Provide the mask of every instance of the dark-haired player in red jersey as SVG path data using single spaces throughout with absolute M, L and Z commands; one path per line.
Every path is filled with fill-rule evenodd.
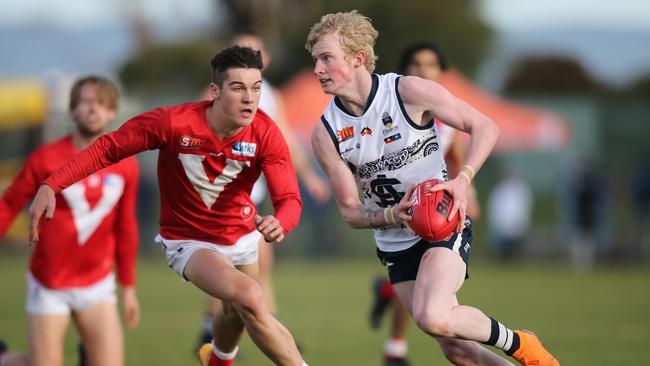
M 135 289 L 135 269 L 138 243 L 135 209 L 139 170 L 135 158 L 128 158 L 112 166 L 99 170 L 50 197 L 59 207 L 57 215 L 43 224 L 39 244 L 34 249 L 29 267 L 27 306 L 31 365 L 62 365 L 65 334 L 71 315 L 87 351 L 87 361 L 94 365 L 124 365 L 124 347 L 116 300 L 113 267 L 117 266 L 117 280 L 121 284 L 126 328 L 134 328 L 138 324 L 140 311 Z M 30 155 L 21 170 L 0 200 L 0 236 L 4 235 L 13 220 L 22 208 L 36 193 L 38 188 L 51 173 L 106 132 L 117 111 L 118 97 L 117 89 L 109 80 L 94 75 L 78 79 L 71 89 L 70 112 L 76 128 L 70 135 L 41 147 Z M 20 357 L 16 356 L 6 364 L 15 364 Z
M 255 278 L 258 274 L 258 243 L 261 233 L 268 242 L 279 242 L 297 225 L 302 205 L 294 170 L 286 144 L 280 132 L 273 122 L 258 106 L 260 96 L 262 60 L 260 52 L 246 47 L 232 46 L 221 51 L 212 60 L 211 100 L 155 109 L 132 118 L 116 131 L 101 138 L 50 176 L 40 188 L 31 208 L 30 241 L 39 241 L 39 221 L 44 212 L 49 219 L 55 209 L 54 194 L 74 182 L 93 172 L 144 150 L 159 149 L 158 175 L 161 197 L 160 234 L 157 238 L 165 250 L 169 264 L 179 275 L 210 295 L 224 301 L 225 306 L 215 319 L 214 328 L 215 340 L 200 349 L 200 358 L 203 365 L 231 365 L 237 352 L 237 346 L 245 328 L 258 347 L 277 365 L 305 365 L 288 330 L 269 313 Z M 249 196 L 252 186 L 263 171 L 276 215 L 259 216 Z

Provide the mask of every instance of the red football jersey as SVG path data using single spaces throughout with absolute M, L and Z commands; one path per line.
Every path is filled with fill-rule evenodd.
M 57 192 L 90 173 L 117 162 L 126 157 L 148 149 L 158 149 L 158 179 L 161 197 L 160 230 L 163 237 L 170 240 L 185 239 L 197 240 L 224 245 L 232 245 L 242 236 L 256 229 L 253 218 L 256 210 L 249 196 L 253 185 L 263 171 L 266 178 L 276 217 L 280 221 L 285 234 L 297 225 L 302 205 L 295 174 L 286 142 L 274 122 L 262 111 L 258 110 L 251 124 L 231 138 L 221 140 L 208 124 L 205 111 L 213 101 L 205 101 L 155 109 L 132 118 L 119 129 L 102 137 L 48 178 L 45 182 Z
M 33 252 L 30 263 L 30 271 L 36 279 L 47 287 L 56 289 L 87 286 L 100 280 L 110 273 L 117 262 L 118 282 L 124 285 L 133 285 L 135 281 L 138 233 L 135 209 L 139 172 L 137 162 L 133 157 L 110 167 L 97 172 L 74 184 L 56 195 L 57 210 L 52 220 L 42 220 L 40 239 Z M 0 200 L 0 237 L 4 234 L 17 214 L 33 196 L 46 178 L 78 152 L 72 144 L 72 135 L 40 147 L 30 155 L 21 170 Z

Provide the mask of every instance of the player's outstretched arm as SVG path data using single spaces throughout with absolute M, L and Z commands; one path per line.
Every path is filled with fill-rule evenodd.
M 38 190 L 28 211 L 30 216 L 29 239 L 30 244 L 36 244 L 39 240 L 39 228 L 40 220 L 45 212 L 46 219 L 52 219 L 53 217 L 56 205 L 55 194 L 54 190 L 46 184 L 40 186 L 39 190 Z

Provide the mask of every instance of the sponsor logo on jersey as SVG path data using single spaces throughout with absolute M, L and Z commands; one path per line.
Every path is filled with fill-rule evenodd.
M 370 135 L 372 135 L 373 131 L 368 127 L 364 127 L 361 131 L 361 136 Z
M 346 155 L 353 151 L 354 149 L 353 147 L 350 147 L 346 148 L 343 152 L 342 150 L 341 155 Z
M 349 127 L 345 127 L 342 129 L 337 131 L 338 142 L 341 143 L 352 138 L 354 135 L 354 127 L 352 126 L 347 126 Z
M 244 156 L 248 156 L 250 157 L 255 156 L 256 150 L 256 143 L 242 142 L 238 141 L 233 144 L 232 151 L 233 154 Z
M 385 111 L 382 115 L 381 120 L 382 118 L 382 122 L 386 128 L 391 128 L 393 120 L 392 119 L 390 115 L 386 112 Z
M 399 129 L 399 125 L 394 125 L 390 128 L 382 130 L 383 137 L 384 136 L 392 135 L 398 133 Z
M 385 138 L 384 137 L 384 142 L 388 144 L 389 143 L 391 143 L 397 140 L 401 139 L 401 135 L 400 133 L 396 133 L 396 134 L 389 136 Z
M 200 139 L 192 137 L 185 135 L 184 135 L 180 137 L 180 141 L 179 142 L 181 147 L 187 149 L 197 149 L 201 147 L 202 147 L 205 142 L 205 140 Z

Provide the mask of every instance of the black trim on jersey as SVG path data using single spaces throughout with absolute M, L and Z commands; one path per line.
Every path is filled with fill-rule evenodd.
M 412 121 L 411 117 L 407 113 L 400 95 L 398 89 L 399 82 L 402 76 L 398 76 L 395 81 L 395 91 L 400 109 L 407 122 L 414 128 L 418 130 L 426 130 L 432 128 L 435 122 L 434 117 L 426 126 L 421 126 Z
M 321 116 L 321 121 L 325 127 L 337 151 L 340 156 L 340 150 L 338 140 L 328 121 L 327 121 L 324 116 L 325 115 Z
M 372 81 L 372 85 L 370 93 L 368 98 L 366 104 L 365 108 L 361 116 L 365 114 L 367 110 L 368 110 L 374 99 L 378 90 L 379 83 L 379 79 L 378 74 L 371 74 Z M 344 113 L 350 116 L 355 117 L 360 117 L 360 116 L 356 116 L 351 113 L 345 108 L 343 104 L 340 100 L 338 96 L 334 96 L 334 101 L 337 107 Z

